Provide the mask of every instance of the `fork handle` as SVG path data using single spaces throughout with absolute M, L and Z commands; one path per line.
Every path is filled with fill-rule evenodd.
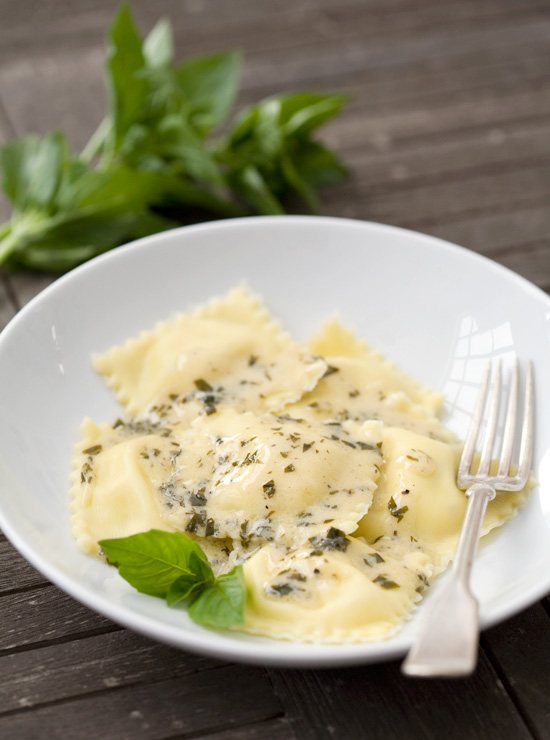
M 470 577 L 487 503 L 495 497 L 494 487 L 484 483 L 476 483 L 467 490 L 468 504 L 466 513 L 448 581 L 436 599 L 432 602 L 422 620 L 419 632 L 401 670 L 408 675 L 429 677 L 470 675 L 474 671 L 477 659 L 479 627 L 478 604 L 470 589 Z

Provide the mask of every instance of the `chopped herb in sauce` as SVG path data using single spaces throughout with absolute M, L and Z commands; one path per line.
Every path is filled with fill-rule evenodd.
M 381 555 L 377 553 L 370 553 L 363 558 L 364 563 L 370 567 L 376 566 L 375 565 L 380 563 L 385 562 Z
M 192 506 L 202 507 L 206 505 L 206 497 L 201 493 L 192 493 L 189 498 L 189 501 Z
M 408 510 L 408 506 L 398 507 L 393 497 L 391 497 L 388 503 L 388 509 L 391 515 L 397 518 L 398 522 L 400 522 L 405 514 Z
M 295 470 L 295 466 L 292 464 L 290 464 L 284 468 L 284 472 L 287 473 L 294 472 Z
M 257 457 L 258 453 L 258 449 L 252 453 L 248 453 L 241 463 L 241 466 L 249 465 L 255 463 L 261 464 L 261 460 Z
M 290 594 L 294 590 L 292 586 L 288 583 L 285 583 L 274 586 L 272 586 L 267 589 L 267 593 L 274 595 L 284 596 Z
M 274 480 L 269 481 L 263 485 L 263 490 L 266 495 L 270 498 L 276 493 L 276 489 L 275 485 Z
M 389 579 L 382 575 L 379 575 L 372 581 L 385 589 L 394 589 L 401 587 L 397 583 Z
M 194 380 L 194 384 L 197 389 L 198 390 L 204 392 L 212 392 L 213 390 L 212 386 L 203 379 L 202 378 Z
M 83 454 L 94 456 L 98 454 L 102 451 L 102 445 L 98 444 L 88 448 L 83 451 Z
M 331 527 L 325 536 L 318 536 L 310 538 L 309 542 L 316 548 L 315 553 L 318 549 L 320 553 L 324 550 L 334 550 L 344 552 L 346 551 L 350 541 L 342 531 L 334 527 Z

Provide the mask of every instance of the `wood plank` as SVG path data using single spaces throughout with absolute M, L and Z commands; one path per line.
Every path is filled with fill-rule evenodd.
M 296 736 L 293 729 L 285 717 L 244 727 L 233 728 L 212 734 L 201 735 L 201 740 L 297 740 Z
M 549 738 L 550 716 L 550 673 L 548 669 L 550 662 L 550 642 L 548 638 L 550 630 L 550 616 L 540 603 L 484 633 L 482 642 L 496 668 L 501 680 L 524 713 L 535 736 L 541 738 Z
M 139 740 L 179 737 L 218 732 L 282 716 L 282 708 L 263 669 L 235 665 L 136 686 L 108 690 L 89 697 L 56 703 L 29 711 L 20 711 L 0 716 L 0 737 L 33 740 L 40 737 L 56 740 L 79 737 L 92 737 L 104 740 L 119 740 L 126 737 Z
M 105 108 L 104 95 L 103 68 L 105 53 L 102 44 L 87 50 L 77 49 L 66 51 L 62 45 L 56 54 L 49 54 L 48 58 L 28 56 L 16 63 L 0 67 L 0 95 L 17 135 L 32 133 L 44 134 L 53 130 L 63 129 L 71 146 L 77 150 L 81 150 L 103 117 Z
M 5 270 L 0 267 L 0 330 L 9 322 L 17 309 L 17 305 L 15 297 L 15 292 L 10 277 Z M 0 99 L 0 147 L 13 136 L 13 129 Z M 9 218 L 11 210 L 7 200 L 0 189 L 0 224 L 2 224 Z
M 10 272 L 10 280 L 14 292 L 18 310 L 26 304 L 43 290 L 55 281 L 58 276 L 50 273 L 27 272 L 23 271 Z
M 350 149 L 370 146 L 382 148 L 391 146 L 394 141 L 406 139 L 435 138 L 456 137 L 458 132 L 490 127 L 494 128 L 513 123 L 524 122 L 546 121 L 550 111 L 550 86 L 546 84 L 535 91 L 523 89 L 492 97 L 484 95 L 473 105 L 473 100 L 464 95 L 457 100 L 449 101 L 444 99 L 427 107 L 414 101 L 407 105 L 401 104 L 393 106 L 388 104 L 385 111 L 357 111 L 352 115 L 345 112 L 339 119 L 326 127 L 325 136 L 329 142 L 337 142 Z
M 477 54 L 482 58 L 507 58 L 519 56 L 522 48 L 543 47 L 547 42 L 550 25 L 550 19 L 546 16 L 536 20 L 529 19 L 524 22 L 496 23 L 483 27 L 471 26 L 465 29 L 454 29 L 450 22 L 444 32 L 435 34 L 428 32 L 401 39 L 396 44 L 388 43 L 386 39 L 374 40 L 367 44 L 362 39 L 352 40 L 345 44 L 324 43 L 305 54 L 303 48 L 290 49 L 283 55 L 274 52 L 261 55 L 254 59 L 254 66 L 245 71 L 245 76 L 252 75 L 263 84 L 276 83 L 281 87 L 301 79 L 311 81 L 322 79 L 325 85 L 332 79 L 355 74 L 360 70 L 402 66 L 429 62 L 434 64 L 441 59 L 454 58 L 457 65 Z
M 523 209 L 515 212 L 469 218 L 455 222 L 426 227 L 425 231 L 432 234 L 490 256 L 495 256 L 501 251 L 509 251 L 513 248 L 526 243 L 550 239 L 550 213 L 547 205 L 540 207 Z
M 0 650 L 5 652 L 77 636 L 82 634 L 112 631 L 119 628 L 106 618 L 96 614 L 56 588 L 53 584 L 32 590 L 2 596 L 0 600 L 0 608 L 2 612 L 2 629 L 0 633 Z
M 428 29 L 432 32 L 447 28 L 452 17 L 453 27 L 491 24 L 543 13 L 547 7 L 539 0 L 531 0 L 505 6 L 497 0 L 487 0 L 482 6 L 461 2 L 448 2 L 443 13 L 436 3 L 392 3 L 393 9 L 386 3 L 382 9 L 379 4 L 340 2 L 337 7 L 325 1 L 293 3 L 277 0 L 268 7 L 252 3 L 218 3 L 214 12 L 212 0 L 206 9 L 202 3 L 182 3 L 177 0 L 162 0 L 152 4 L 133 3 L 140 27 L 147 31 L 160 16 L 170 17 L 176 29 L 189 43 L 203 47 L 214 44 L 224 47 L 236 37 L 248 39 L 257 46 L 283 48 L 290 43 L 295 44 L 298 30 L 305 35 L 303 42 L 308 42 L 308 34 L 315 34 L 319 40 L 335 38 L 342 40 L 356 36 L 368 41 L 383 34 L 389 43 L 405 35 L 411 36 Z M 31 12 L 36 20 L 40 19 L 42 33 L 38 39 L 29 24 L 22 22 L 21 14 L 4 12 L 0 36 L 4 55 L 9 51 L 23 56 L 28 38 L 43 45 L 74 42 L 75 36 L 80 44 L 87 38 L 102 35 L 110 22 L 117 3 L 107 2 L 87 3 L 79 2 L 77 7 L 58 4 L 54 14 L 50 2 L 46 9 L 36 5 Z
M 463 740 L 469 738 L 492 740 L 501 737 L 511 740 L 531 740 L 532 736 L 491 667 L 487 658 L 482 653 L 477 671 L 471 678 L 458 681 L 434 679 L 410 679 L 400 675 L 398 662 L 343 670 L 311 671 L 268 671 L 276 691 L 300 740 L 317 740 L 321 737 L 350 738 L 362 738 L 368 736 L 369 740 L 402 740 L 406 738 L 421 738 L 425 740 Z
M 30 588 L 47 583 L 46 579 L 23 558 L 7 540 L 0 541 L 0 596 L 9 591 L 22 590 Z
M 489 169 L 518 166 L 522 168 L 538 163 L 547 169 L 545 160 L 550 158 L 550 126 L 536 122 L 532 124 L 520 123 L 504 128 L 492 127 L 463 132 L 455 137 L 442 140 L 407 141 L 393 144 L 389 141 L 382 151 L 366 146 L 348 151 L 343 142 L 338 145 L 344 159 L 348 159 L 354 183 L 364 184 L 371 192 L 375 192 L 388 183 L 403 183 L 411 181 L 413 186 L 435 177 L 446 181 L 455 173 L 471 176 Z M 345 185 L 333 190 L 336 197 L 345 191 Z M 338 129 L 335 124 L 331 129 L 337 133 Z
M 103 71 L 104 56 L 103 43 L 96 40 L 92 46 L 83 48 L 80 44 L 73 48 L 61 46 L 53 56 L 49 47 L 47 58 L 39 55 L 29 56 L 5 64 L 0 71 L 0 90 L 16 129 L 21 132 L 32 130 L 43 132 L 61 127 L 68 132 L 71 143 L 77 148 L 81 148 L 101 118 L 104 106 L 103 85 Z M 399 43 L 394 47 L 380 41 L 375 49 L 366 46 L 363 41 L 357 48 L 343 50 L 339 41 L 331 46 L 324 43 L 313 53 L 305 54 L 302 41 L 296 51 L 318 74 L 325 66 L 330 72 L 330 79 L 340 76 L 339 87 L 345 87 L 350 74 L 367 68 L 378 74 L 386 68 L 376 54 L 392 61 L 391 68 L 400 59 L 400 68 L 408 69 L 431 58 L 429 52 L 434 42 L 429 33 L 422 43 L 416 40 L 412 47 Z M 512 62 L 524 55 L 513 45 L 520 36 L 527 45 L 527 52 L 532 55 L 538 37 L 546 39 L 544 28 L 546 22 L 535 23 L 531 21 L 526 26 L 514 24 L 509 30 L 491 28 L 474 33 L 482 33 L 477 43 L 487 59 L 508 59 Z M 281 73 L 280 66 L 268 58 L 264 61 L 252 60 L 245 68 L 243 83 L 246 88 L 252 85 L 278 89 L 298 86 L 312 76 L 295 60 L 289 60 L 289 70 L 286 77 Z M 463 52 L 464 45 L 470 43 L 472 34 L 466 33 L 453 44 L 437 37 L 437 49 L 447 61 L 452 55 L 452 50 Z M 376 110 L 376 102 L 365 96 L 360 118 L 362 126 L 364 122 L 364 106 L 369 106 L 369 111 Z M 487 55 L 492 43 L 482 34 L 496 35 L 492 42 L 498 53 Z M 344 62 L 349 55 L 353 68 Z M 351 122 L 348 137 L 355 130 Z M 243 39 L 240 37 L 234 40 L 240 46 Z M 471 65 L 471 53 L 465 56 Z M 425 49 L 422 55 L 417 45 Z M 56 100 L 56 106 L 51 105 L 51 100 Z M 29 86 L 33 94 L 28 94 Z
M 119 630 L 114 632 L 48 646 L 0 657 L 0 714 L 18 709 L 35 707 L 42 704 L 86 695 L 110 689 L 192 675 L 200 671 L 217 669 L 224 663 L 212 659 L 187 653 L 153 642 L 126 630 Z
M 471 178 L 468 171 L 445 174 L 417 179 L 413 178 L 386 184 L 373 181 L 371 187 L 365 182 L 357 182 L 353 176 L 349 184 L 334 187 L 322 196 L 326 199 L 325 212 L 329 215 L 343 215 L 347 217 L 394 223 L 423 231 L 436 228 L 438 224 L 443 227 L 454 222 L 504 212 L 508 214 L 544 204 L 550 195 L 550 167 L 542 161 L 536 165 L 525 169 L 492 167 L 481 168 L 481 175 L 472 167 Z M 529 240 L 523 237 L 519 243 L 524 243 Z
M 510 88 L 530 87 L 546 80 L 549 54 L 546 48 L 535 47 L 524 51 L 521 55 L 469 58 L 458 65 L 453 57 L 440 60 L 436 65 L 425 62 L 413 63 L 397 67 L 359 69 L 355 72 L 341 77 L 334 76 L 328 85 L 320 82 L 312 83 L 316 88 L 331 89 L 337 88 L 348 93 L 350 98 L 346 109 L 351 112 L 359 108 L 366 114 L 386 103 L 396 103 L 400 101 L 422 101 L 428 106 L 432 100 L 446 99 L 450 102 L 459 95 L 470 94 L 474 91 L 504 94 Z M 281 87 L 275 84 L 269 89 L 255 86 L 251 78 L 245 81 L 241 96 L 241 102 L 248 104 L 267 92 L 275 92 Z M 302 83 L 308 84 L 307 78 Z
M 9 322 L 14 315 L 17 307 L 15 300 L 15 295 L 10 277 L 4 270 L 0 268 L 0 331 Z

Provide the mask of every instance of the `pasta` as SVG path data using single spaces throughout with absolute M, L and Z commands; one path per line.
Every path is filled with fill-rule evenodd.
M 437 417 L 443 398 L 407 376 L 334 319 L 328 320 L 306 347 L 291 339 L 249 290 L 242 286 L 188 314 L 182 314 L 94 358 L 94 367 L 101 373 L 123 407 L 125 415 L 110 425 L 85 419 L 74 457 L 71 484 L 72 531 L 81 550 L 101 558 L 98 540 L 156 529 L 184 532 L 200 544 L 217 574 L 228 572 L 233 565 L 242 562 L 247 593 L 243 631 L 275 638 L 334 643 L 380 640 L 390 637 L 411 613 L 431 579 L 446 567 L 453 555 L 466 506 L 465 495 L 456 488 L 456 470 L 461 446 Z M 500 495 L 488 505 L 484 534 L 515 514 L 531 483 L 521 493 Z

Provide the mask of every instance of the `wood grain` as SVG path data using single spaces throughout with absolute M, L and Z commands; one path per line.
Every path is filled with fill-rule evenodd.
M 325 128 L 324 138 L 350 166 L 351 180 L 323 192 L 323 213 L 396 224 L 440 236 L 493 258 L 550 292 L 550 6 L 546 0 L 338 0 L 134 0 L 132 4 L 140 28 L 145 32 L 164 14 L 173 21 L 178 58 L 237 46 L 246 53 L 239 107 L 283 90 L 318 89 L 347 92 L 351 99 L 341 115 Z M 186 654 L 135 635 L 92 612 L 46 582 L 0 534 L 0 738 L 54 738 L 202 738 L 208 740 L 378 740 L 480 739 L 547 740 L 549 721 L 550 602 L 546 599 L 483 635 L 480 665 L 472 678 L 455 682 L 404 679 L 397 663 L 326 671 L 263 670 Z M 20 134 L 64 129 L 75 151 L 83 146 L 103 116 L 105 32 L 119 0 L 0 0 L 0 143 Z M 0 271 L 0 326 L 4 326 L 22 306 L 54 280 L 55 276 Z M 0 199 L 0 222 L 9 216 L 8 204 Z
M 510 700 L 503 686 L 499 683 L 487 658 L 482 653 L 475 675 L 468 679 L 457 680 L 438 680 L 410 679 L 400 675 L 398 662 L 339 671 L 269 671 L 272 681 L 292 720 L 301 740 L 316 740 L 321 737 L 333 737 L 341 739 L 367 737 L 371 740 L 400 740 L 405 737 L 439 740 L 442 736 L 448 740 L 462 740 L 466 737 L 491 740 L 500 737 L 516 740 L 532 737 L 530 732 Z M 305 696 L 313 697 L 305 706 L 301 699 Z
M 84 732 L 103 740 L 119 740 L 126 737 L 136 740 L 148 740 L 204 734 L 205 730 L 218 731 L 276 718 L 282 714 L 282 707 L 274 695 L 262 669 L 238 666 L 229 666 L 194 674 L 191 678 L 185 677 L 171 678 L 128 687 L 113 688 L 69 702 L 62 701 L 39 707 L 30 712 L 22 710 L 0 716 L 0 737 L 34 740 L 38 737 L 59 740 L 82 737 Z
M 548 670 L 550 663 L 550 641 L 548 637 L 548 628 L 549 614 L 542 604 L 537 604 L 530 609 L 516 616 L 504 623 L 486 632 L 482 638 L 482 643 L 489 655 L 503 684 L 513 697 L 517 705 L 521 708 L 525 721 L 538 738 L 548 738 L 550 734 L 550 706 L 548 699 L 550 692 L 550 674 Z
M 111 621 L 94 613 L 51 585 L 30 590 L 17 591 L 3 596 L 1 600 L 2 614 L 2 630 L 0 634 L 0 654 L 29 646 L 38 645 L 86 633 L 111 631 L 116 628 Z
M 154 643 L 142 637 L 125 630 L 118 630 L 102 634 L 65 641 L 28 651 L 13 653 L 0 657 L 0 706 L 4 712 L 31 707 L 104 691 L 108 689 L 194 675 L 200 671 L 217 669 L 222 666 L 222 662 L 190 654 Z M 75 653 L 80 658 L 75 662 Z
M 46 583 L 44 577 L 29 564 L 12 546 L 8 541 L 5 540 L 0 542 L 0 597 L 8 592 L 27 590 L 38 585 L 42 585 Z

